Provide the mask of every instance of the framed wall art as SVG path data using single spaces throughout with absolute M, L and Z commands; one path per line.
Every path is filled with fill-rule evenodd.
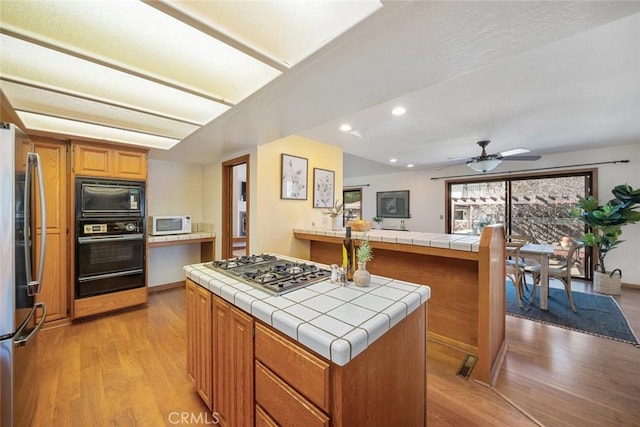
M 398 191 L 377 192 L 377 216 L 385 218 L 410 218 L 409 203 L 409 190 Z
M 314 168 L 313 181 L 313 208 L 330 208 L 334 207 L 334 198 L 335 191 L 334 187 L 335 179 L 335 175 L 334 171 L 327 170 L 318 168 Z
M 307 200 L 307 191 L 308 159 L 282 153 L 281 158 L 281 199 Z

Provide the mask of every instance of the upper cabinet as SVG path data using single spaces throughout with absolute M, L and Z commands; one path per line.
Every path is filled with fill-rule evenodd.
M 73 161 L 74 173 L 78 175 L 140 180 L 147 180 L 147 157 L 146 150 L 116 146 L 91 143 L 77 142 L 73 142 Z

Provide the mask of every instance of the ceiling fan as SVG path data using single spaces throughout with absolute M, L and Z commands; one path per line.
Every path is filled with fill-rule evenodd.
M 520 154 L 528 153 L 530 150 L 524 148 L 520 148 L 509 150 L 495 154 L 487 154 L 486 149 L 487 145 L 491 142 L 488 140 L 478 141 L 477 143 L 482 149 L 480 156 L 473 157 L 466 162 L 467 166 L 476 171 L 485 173 L 494 169 L 504 160 L 512 161 L 513 160 L 522 160 L 529 161 L 538 160 L 542 157 L 539 155 L 529 155 L 525 156 Z

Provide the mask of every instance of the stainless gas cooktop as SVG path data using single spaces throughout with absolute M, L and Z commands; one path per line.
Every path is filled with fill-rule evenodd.
M 205 265 L 209 268 L 274 295 L 278 296 L 323 280 L 329 279 L 331 271 L 320 268 L 313 264 L 303 263 L 283 259 L 267 254 L 260 254 L 215 261 Z

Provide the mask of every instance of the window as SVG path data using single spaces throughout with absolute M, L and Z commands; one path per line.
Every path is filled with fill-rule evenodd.
M 551 243 L 555 248 L 551 263 L 562 263 L 567 251 L 569 240 L 579 238 L 585 231 L 584 224 L 571 217 L 571 212 L 578 201 L 578 197 L 591 195 L 595 170 L 589 170 L 547 175 L 500 177 L 483 180 L 455 181 L 447 181 L 448 196 L 447 229 L 450 234 L 480 235 L 484 226 L 489 224 L 504 223 L 507 234 L 526 235 L 532 243 Z M 591 248 L 587 248 L 579 254 L 573 269 L 574 276 L 590 278 Z
M 362 188 L 343 189 L 344 215 L 344 224 L 347 224 L 347 221 L 354 220 L 359 218 L 362 219 Z

